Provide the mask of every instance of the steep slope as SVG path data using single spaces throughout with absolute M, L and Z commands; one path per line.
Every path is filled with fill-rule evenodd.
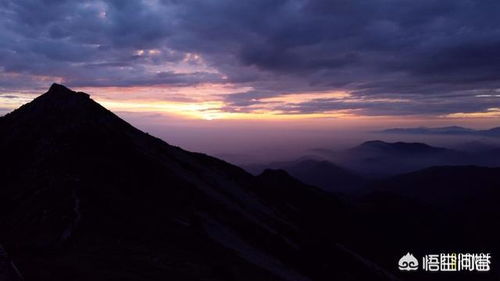
M 359 270 L 360 263 L 369 268 L 373 271 L 367 280 L 374 280 L 378 278 L 385 280 L 399 280 L 391 271 L 393 266 L 388 266 L 389 270 L 383 268 L 352 249 L 351 245 L 347 246 L 346 243 L 351 242 L 353 233 L 358 227 L 358 223 L 361 221 L 356 211 L 351 207 L 328 192 L 316 187 L 304 184 L 291 176 L 284 170 L 273 170 L 267 169 L 257 177 L 263 183 L 255 190 L 265 202 L 272 202 L 280 214 L 292 221 L 301 229 L 299 241 L 307 245 L 301 255 L 308 256 L 307 265 L 323 265 L 315 268 L 316 276 L 331 276 L 332 280 L 356 280 L 366 274 Z M 342 270 L 337 270 L 335 274 L 328 273 L 327 261 L 337 259 L 341 256 L 341 261 L 336 263 L 341 264 Z M 351 273 L 347 276 L 342 272 L 346 270 Z M 329 222 L 324 223 L 327 217 Z M 335 245 L 333 247 L 326 245 Z
M 309 280 L 329 280 L 333 277 L 356 280 L 378 280 L 373 270 L 358 262 L 343 268 L 344 255 L 333 250 L 330 259 L 317 264 L 308 262 L 315 254 L 315 248 L 308 244 L 309 240 L 325 241 L 323 249 L 335 249 L 318 232 L 305 229 L 297 219 L 281 214 L 276 199 L 260 198 L 263 182 L 239 168 L 209 156 L 185 151 L 139 131 L 92 100 L 84 93 L 72 91 L 55 83 L 48 92 L 0 119 L 0 176 L 2 183 L 0 190 L 0 239 L 26 280 Z M 329 221 L 331 214 L 325 214 L 325 222 Z

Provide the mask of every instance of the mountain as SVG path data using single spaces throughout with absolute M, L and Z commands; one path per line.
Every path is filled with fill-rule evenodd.
M 31 102 L 0 118 L 0 179 L 0 242 L 25 280 L 241 280 L 388 280 L 388 274 L 338 242 L 350 232 L 341 220 L 350 212 L 333 196 L 301 183 L 285 174 L 268 172 L 256 177 L 233 165 L 203 154 L 188 152 L 138 130 L 95 102 L 85 93 L 72 91 L 61 85 L 53 84 L 48 91 Z
M 500 149 L 500 144 L 488 142 L 486 142 L 478 140 L 471 140 L 473 141 L 469 141 L 461 143 L 455 144 L 452 149 L 473 153 L 479 153 L 497 149 Z
M 500 127 L 490 129 L 486 130 L 479 131 L 481 132 L 481 135 L 493 137 L 500 137 Z
M 339 163 L 359 173 L 372 177 L 384 177 L 414 171 L 428 167 L 443 165 L 459 165 L 470 164 L 473 160 L 470 155 L 464 152 L 439 147 L 435 147 L 422 143 L 418 143 L 396 142 L 392 143 L 375 140 L 365 142 L 344 152 L 337 156 Z
M 276 202 L 277 210 L 286 217 L 306 225 L 305 229 L 312 230 L 316 228 L 328 236 L 337 236 L 339 233 L 335 224 L 324 224 L 322 217 L 328 214 L 335 216 L 335 222 L 340 225 L 344 224 L 340 222 L 348 219 L 344 217 L 346 205 L 343 202 L 329 193 L 317 187 L 305 184 L 291 176 L 285 170 L 278 170 L 266 169 L 257 177 L 263 184 L 259 186 L 256 190 L 260 197 L 269 202 Z M 303 212 L 307 212 L 306 216 Z
M 18 270 L 16 266 L 10 258 L 8 254 L 5 250 L 1 244 L 0 246 L 0 280 L 5 281 L 19 281 L 23 280 L 23 278 Z
M 264 183 L 256 190 L 263 200 L 274 203 L 280 213 L 287 218 L 297 222 L 300 227 L 307 230 L 303 233 L 311 250 L 313 250 L 315 259 L 313 263 L 323 263 L 331 258 L 332 254 L 336 256 L 343 256 L 343 268 L 353 268 L 357 263 L 361 263 L 375 271 L 383 280 L 403 280 L 398 277 L 391 262 L 393 262 L 392 257 L 387 255 L 370 259 L 365 255 L 372 255 L 372 251 L 364 251 L 370 247 L 362 249 L 358 247 L 360 243 L 370 238 L 372 230 L 359 233 L 360 226 L 366 224 L 357 209 L 333 196 L 328 192 L 316 187 L 304 184 L 289 175 L 286 171 L 267 169 L 257 177 Z M 336 276 L 335 280 L 352 280 L 358 278 L 355 276 Z M 334 248 L 325 250 L 325 244 L 336 244 Z M 324 268 L 318 274 L 325 276 Z M 329 223 L 325 223 L 325 217 L 329 217 Z M 377 264 L 387 262 L 384 267 Z M 372 280 L 376 276 L 371 276 L 366 280 Z M 315 233 L 321 233 L 320 240 Z
M 394 128 L 388 129 L 381 131 L 381 133 L 396 134 L 412 134 L 435 135 L 464 135 L 481 136 L 496 137 L 500 137 L 500 127 L 498 127 L 486 130 L 478 130 L 456 126 L 449 126 L 449 127 L 427 128 L 429 127 L 407 128 Z
M 493 207 L 500 193 L 500 168 L 493 168 L 473 166 L 442 166 L 438 167 L 433 167 L 406 174 L 399 175 L 387 180 L 377 183 L 377 189 L 381 191 L 386 191 L 396 193 L 406 197 L 419 200 L 438 207 L 447 204 L 454 208 L 464 208 L 467 204 L 482 205 L 483 208 Z M 483 202 L 477 202 L 478 198 Z M 428 196 L 431 192 L 433 196 Z
M 444 166 L 429 168 L 378 181 L 367 187 L 357 201 L 358 223 L 353 227 L 350 246 L 364 256 L 373 260 L 381 261 L 380 265 L 388 266 L 394 262 L 385 257 L 397 256 L 403 251 L 408 251 L 417 256 L 421 256 L 434 253 L 490 253 L 494 258 L 500 254 L 498 219 L 500 212 L 498 201 L 500 197 L 500 168 L 489 168 L 473 166 Z M 428 272 L 417 272 L 407 275 L 408 280 L 499 280 L 500 270 L 493 267 L 497 260 L 492 260 L 492 270 L 483 274 L 456 272 L 452 273 L 448 272 L 432 274 Z M 370 233 L 369 237 L 362 234 Z
M 257 174 L 266 169 L 280 169 L 284 170 L 289 174 L 304 183 L 322 188 L 323 190 L 331 192 L 347 192 L 355 190 L 361 187 L 365 181 L 362 177 L 354 172 L 326 160 L 308 158 L 304 157 L 293 161 L 276 162 L 264 165 L 260 165 L 244 166 L 248 171 Z
M 376 154 L 383 153 L 395 155 L 399 154 L 403 155 L 414 154 L 432 154 L 445 152 L 449 152 L 450 150 L 443 148 L 435 147 L 422 143 L 414 143 L 398 142 L 390 143 L 377 140 L 372 141 L 368 141 L 363 143 L 358 146 L 351 149 L 351 152 L 356 153 L 371 153 Z

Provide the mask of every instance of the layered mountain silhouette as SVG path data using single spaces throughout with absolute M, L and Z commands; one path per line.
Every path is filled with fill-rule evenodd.
M 465 152 L 451 149 L 431 146 L 423 143 L 418 143 L 396 142 L 392 143 L 377 140 L 373 141 L 368 141 L 335 156 L 338 160 L 343 165 L 366 176 L 377 177 L 385 177 L 413 171 L 433 166 L 446 165 L 464 165 L 471 164 L 474 160 L 472 156 Z
M 354 172 L 326 160 L 306 157 L 291 161 L 275 162 L 268 164 L 243 166 L 244 168 L 257 175 L 266 169 L 282 169 L 292 176 L 304 183 L 319 187 L 326 191 L 333 192 L 343 192 L 356 190 L 362 186 L 365 182 L 364 178 Z
M 245 169 L 253 174 L 258 174 L 267 169 L 283 169 L 296 178 L 305 183 L 319 187 L 326 191 L 348 193 L 363 188 L 370 179 L 391 177 L 397 175 L 416 171 L 435 166 L 448 166 L 473 165 L 489 167 L 500 166 L 500 147 L 496 144 L 477 141 L 471 142 L 452 148 L 439 147 L 417 142 L 387 142 L 379 140 L 371 140 L 349 149 L 336 151 L 327 149 L 314 149 L 316 156 L 305 156 L 296 160 L 276 162 L 262 164 L 242 165 Z
M 235 166 L 203 154 L 188 152 L 138 130 L 92 100 L 87 94 L 72 91 L 61 85 L 53 84 L 48 92 L 0 119 L 0 242 L 24 280 L 262 280 L 388 280 L 392 275 L 361 258 L 346 246 L 337 242 L 349 236 L 343 219 L 348 218 L 349 210 L 333 196 L 301 183 L 282 172 L 267 171 L 258 178 Z

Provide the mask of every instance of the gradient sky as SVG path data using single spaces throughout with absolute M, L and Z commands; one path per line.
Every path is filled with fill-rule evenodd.
M 203 128 L 215 134 L 234 128 L 233 135 L 259 129 L 261 134 L 295 131 L 330 131 L 336 128 L 361 130 L 405 125 L 414 126 L 464 125 L 480 128 L 500 125 L 500 1 L 494 0 L 261 0 L 244 1 L 224 0 L 152 0 L 134 1 L 0 0 L 0 114 L 7 112 L 47 90 L 52 82 L 58 82 L 74 89 L 90 93 L 92 97 L 142 129 L 151 129 L 157 134 L 172 138 L 167 130 L 174 129 L 188 131 Z

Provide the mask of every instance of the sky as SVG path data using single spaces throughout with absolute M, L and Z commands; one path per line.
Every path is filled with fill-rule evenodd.
M 191 149 L 213 153 L 238 153 L 244 145 L 251 154 L 257 143 L 274 151 L 280 142 L 301 146 L 322 145 L 336 138 L 351 138 L 357 132 L 397 126 L 429 126 L 460 125 L 478 128 L 500 126 L 500 2 L 496 0 L 269 0 L 144 0 L 80 1 L 58 0 L 0 0 L 0 116 L 45 92 L 53 81 L 90 94 L 93 98 L 143 130 L 148 130 L 174 143 Z

